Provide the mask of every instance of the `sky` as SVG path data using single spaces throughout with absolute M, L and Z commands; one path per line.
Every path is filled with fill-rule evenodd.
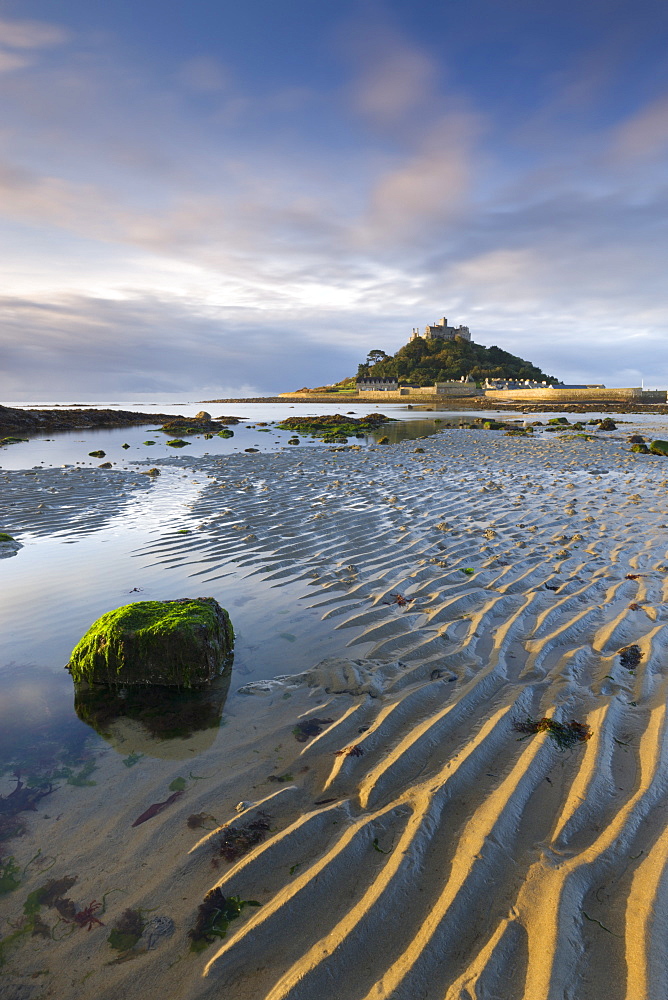
M 0 2 L 0 401 L 174 399 L 265 394 L 334 382 L 353 373 L 371 348 L 396 352 L 413 330 L 441 318 L 470 327 L 473 341 L 517 353 L 563 381 L 668 387 L 668 239 L 668 7 L 663 0 L 344 0 L 332 4 L 305 0 L 118 0 L 104 4 L 81 0 Z

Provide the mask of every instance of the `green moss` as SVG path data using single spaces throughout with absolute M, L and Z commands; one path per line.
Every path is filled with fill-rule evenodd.
M 177 438 L 178 439 L 173 439 L 166 442 L 168 446 L 179 448 L 186 446 L 190 443 Z
M 9 534 L 4 532 L 0 532 L 0 543 L 14 541 L 15 539 Z
M 156 442 L 152 440 L 147 440 L 142 443 L 146 446 L 150 446 L 155 445 Z
M 649 446 L 649 450 L 651 454 L 660 455 L 664 456 L 668 455 L 668 441 L 658 439 L 651 442 Z
M 90 457 L 99 458 L 103 458 L 106 454 L 104 450 L 95 450 L 88 453 Z
M 290 417 L 277 425 L 279 429 L 297 431 L 303 434 L 311 434 L 318 437 L 333 438 L 337 437 L 341 438 L 354 435 L 363 430 L 371 430 L 379 428 L 392 419 L 382 414 L 370 414 L 365 417 L 357 419 L 340 414 L 332 414 L 315 417 Z
M 234 431 L 227 429 L 229 428 L 225 428 L 217 433 L 217 436 L 224 438 L 230 438 L 234 436 Z
M 158 684 L 170 686 L 187 687 L 205 682 L 221 670 L 233 644 L 233 631 L 228 615 L 212 597 L 161 602 L 151 601 L 133 603 L 107 613 L 95 622 L 73 650 L 68 667 L 75 683 L 90 682 L 110 685 L 137 684 Z
M 29 439 L 20 438 L 18 437 L 8 436 L 0 439 L 0 446 L 4 446 L 13 444 L 20 443 L 28 442 Z

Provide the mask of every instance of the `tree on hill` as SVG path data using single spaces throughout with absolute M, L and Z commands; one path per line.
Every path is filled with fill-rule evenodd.
M 488 348 L 457 337 L 450 341 L 418 337 L 402 347 L 392 356 L 380 357 L 381 351 L 370 351 L 366 362 L 358 365 L 358 377 L 396 377 L 400 382 L 424 386 L 469 376 L 478 382 L 488 378 L 528 379 L 556 383 L 558 379 L 546 375 L 535 365 L 496 346 Z

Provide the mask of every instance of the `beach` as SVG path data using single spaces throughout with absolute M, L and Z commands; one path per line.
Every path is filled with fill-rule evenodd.
M 108 526 L 122 536 L 121 510 L 145 512 L 179 494 L 179 518 L 126 552 L 147 568 L 146 593 L 166 574 L 190 582 L 187 594 L 170 583 L 166 596 L 215 596 L 249 636 L 256 622 L 259 650 L 254 663 L 250 638 L 225 690 L 222 726 L 160 743 L 130 720 L 115 723 L 91 744 L 83 742 L 79 764 L 96 784 L 59 782 L 20 815 L 27 829 L 2 849 L 16 861 L 15 885 L 0 897 L 0 996 L 9 1000 L 141 998 L 268 1000 L 462 1000 L 560 1000 L 565 997 L 637 1000 L 668 995 L 663 940 L 668 907 L 666 880 L 668 785 L 665 668 L 668 566 L 668 458 L 631 453 L 628 436 L 642 429 L 642 416 L 612 432 L 505 435 L 503 431 L 457 428 L 389 445 L 287 448 L 273 452 L 161 457 L 155 479 L 144 459 L 131 470 L 69 469 L 3 470 L 5 494 L 16 506 L 3 527 L 40 536 L 90 536 Z M 22 778 L 8 771 L 0 779 L 5 802 Z M 7 571 L 29 553 L 26 546 L 4 562 Z M 221 898 L 236 904 L 223 921 Z

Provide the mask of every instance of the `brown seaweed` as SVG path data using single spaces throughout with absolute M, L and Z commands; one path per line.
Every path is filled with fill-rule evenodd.
M 298 742 L 305 742 L 319 735 L 325 727 L 333 723 L 334 719 L 325 719 L 311 718 L 298 723 L 292 730 L 293 735 Z
M 623 648 L 619 652 L 621 665 L 628 670 L 635 670 L 639 665 L 644 654 L 642 652 L 639 646 L 634 644 Z
M 158 803 L 154 803 L 133 822 L 132 827 L 136 827 L 142 824 L 161 812 L 179 798 L 183 794 L 183 790 L 179 789 L 172 794 L 167 800 Z
M 265 839 L 266 835 L 270 828 L 270 818 L 265 812 L 258 812 L 256 817 L 243 827 L 226 826 L 221 832 L 221 838 L 219 842 L 219 852 L 228 863 L 235 861 Z
M 515 731 L 523 734 L 523 738 L 541 732 L 546 732 L 562 751 L 571 748 L 577 743 L 585 742 L 591 738 L 592 732 L 587 724 L 572 720 L 568 723 L 561 723 L 553 719 L 545 717 L 538 720 L 533 720 L 529 717 L 523 721 L 516 720 L 512 723 Z

